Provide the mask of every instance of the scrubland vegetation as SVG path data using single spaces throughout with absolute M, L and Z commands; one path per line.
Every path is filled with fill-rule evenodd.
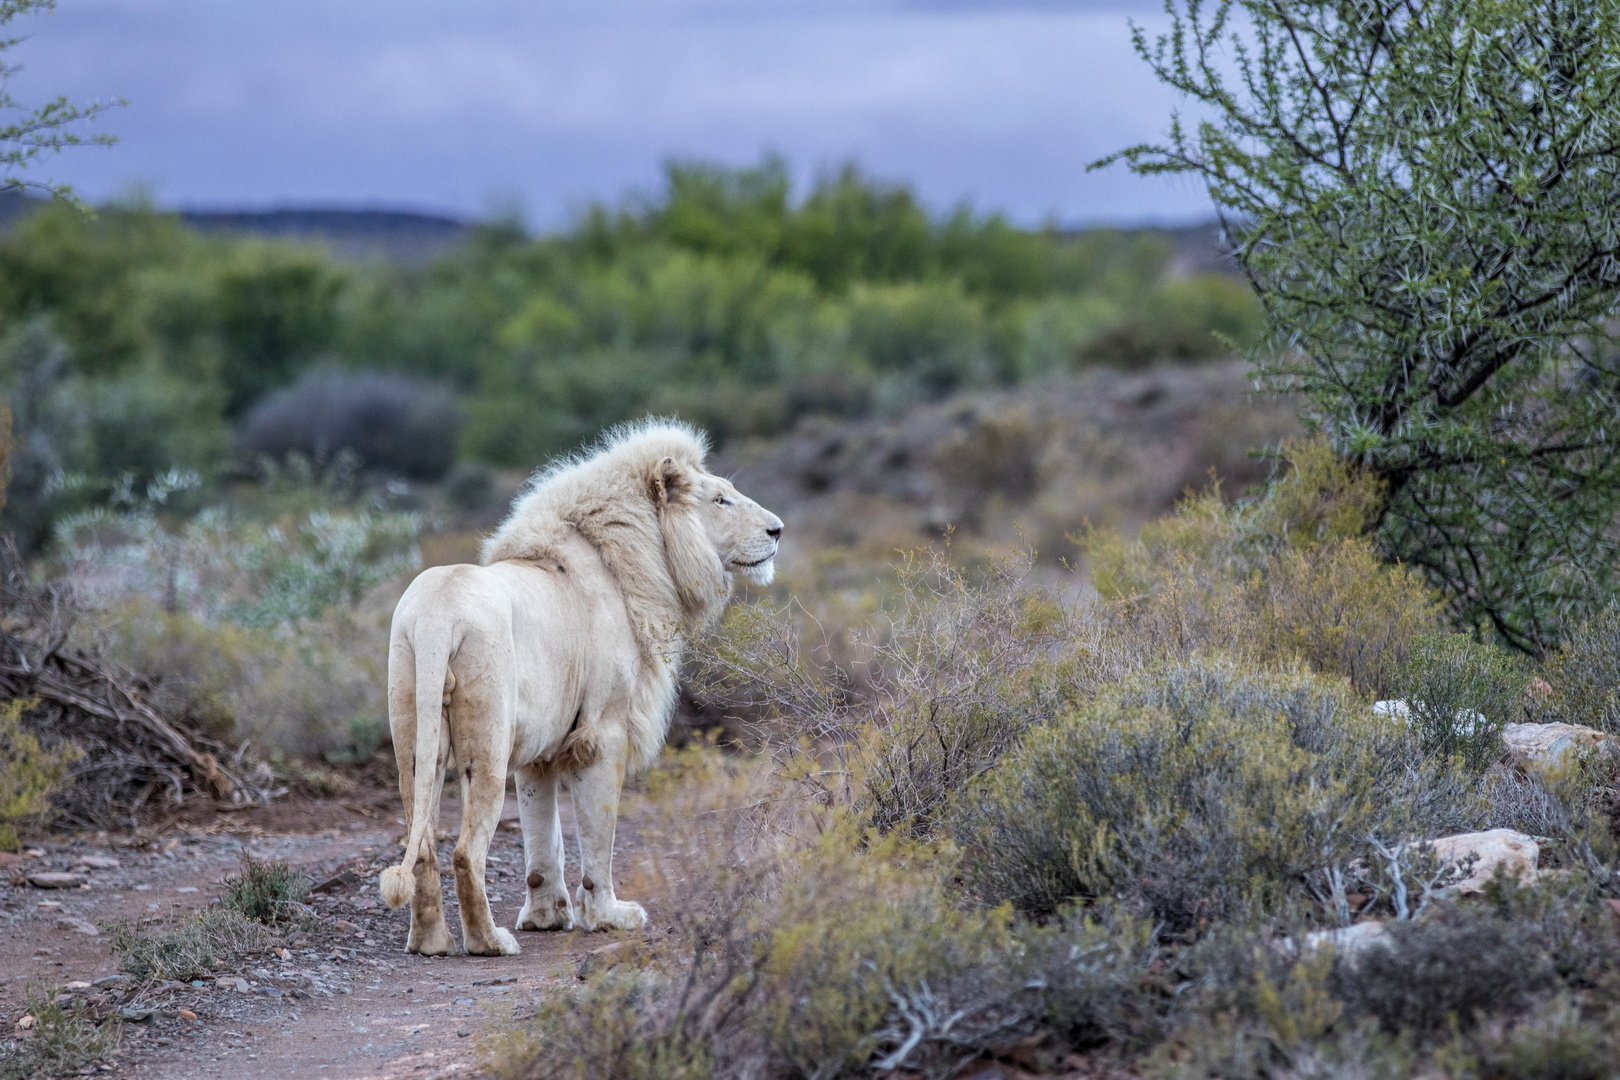
M 1118 156 L 1142 172 L 1193 172 L 1211 189 L 1244 277 L 1180 273 L 1163 235 L 1019 229 L 992 215 L 927 215 L 907 192 L 846 169 L 794 200 L 779 162 L 743 170 L 675 166 L 658 196 L 589 210 L 565 233 L 536 239 L 500 222 L 425 269 L 339 263 L 315 248 L 195 235 L 147 207 L 39 211 L 0 239 L 0 371 L 16 432 L 5 520 L 39 577 L 67 581 L 82 619 L 10 620 L 0 630 L 103 657 L 150 701 L 280 785 L 331 794 L 382 745 L 386 603 L 430 543 L 461 553 L 497 511 L 510 474 L 643 411 L 674 412 L 710 430 L 745 487 L 790 520 L 779 584 L 742 601 L 688 656 L 684 741 L 646 781 L 622 890 L 655 900 L 654 922 L 524 1019 L 494 1024 L 480 1042 L 490 1072 L 516 1078 L 955 1077 L 982 1063 L 1075 1076 L 1604 1079 L 1620 1056 L 1620 700 L 1615 413 L 1617 23 L 1612 3 L 1193 3 L 1138 52 L 1208 116 Z M 172 925 L 121 927 L 113 944 L 140 978 L 203 972 L 299 912 L 307 879 L 249 864 L 219 908 Z M 21 702 L 0 716 L 0 843 L 41 824 L 88 767 Z M 1199 394 L 1204 376 L 1099 376 L 1239 352 L 1268 391 L 1273 411 Z M 1432 841 L 1497 828 L 1536 848 L 1533 874 L 1479 879 Z M 1555 759 L 1509 750 L 1512 725 L 1558 721 L 1591 729 Z M 42 1010 L 43 1030 L 93 1036 Z
M 26 549 L 45 544 L 61 515 L 179 470 L 199 480 L 189 506 L 218 497 L 220 483 L 296 453 L 322 462 L 346 447 L 370 470 L 410 480 L 438 479 L 457 461 L 526 468 L 592 439 L 603 426 L 649 412 L 678 413 L 722 439 L 779 432 L 806 414 L 851 416 L 1103 363 L 1131 365 L 1221 355 L 1258 337 L 1258 310 L 1244 285 L 1227 275 L 1173 276 L 1171 238 L 1154 232 L 1023 230 L 991 214 L 929 215 L 905 187 L 875 181 L 852 169 L 828 176 L 797 200 L 778 161 L 747 170 L 675 165 L 656 197 L 589 209 L 569 231 L 531 240 L 514 224 L 487 224 L 461 249 L 424 268 L 342 263 L 316 247 L 193 233 L 172 216 L 135 205 L 103 207 L 92 219 L 65 205 L 37 210 L 0 239 L 0 372 L 20 436 L 6 522 Z
M 1536 670 L 1548 688 L 1526 696 L 1529 666 L 1496 648 L 1444 632 L 1442 599 L 1412 570 L 1377 560 L 1365 526 L 1380 511 L 1381 484 L 1316 443 L 1297 443 L 1265 492 L 1231 504 L 1206 491 L 1137 537 L 1095 531 L 1084 542 L 1100 588 L 1089 600 L 1036 585 L 1027 559 L 963 568 L 922 553 L 901 567 L 893 599 L 850 644 L 826 649 L 786 610 L 737 607 L 697 657 L 698 686 L 751 718 L 757 752 L 726 757 L 695 747 L 670 758 L 651 780 L 644 863 L 626 877 L 660 899 L 661 924 L 637 950 L 486 1044 L 497 1075 L 653 1077 L 959 1075 L 974 1061 L 1000 1060 L 1036 1072 L 1078 1067 L 1167 1076 L 1404 1076 L 1607 1077 L 1613 1062 L 1620 936 L 1613 916 L 1616 760 L 1600 750 L 1548 771 L 1503 754 L 1499 726 L 1531 717 L 1592 717 L 1583 686 L 1615 680 L 1613 666 L 1591 676 L 1573 646 Z M 1480 897 L 1462 898 L 1423 840 L 1500 826 L 1541 837 L 1543 871 L 1533 885 L 1498 876 Z M 1453 709 L 1448 723 L 1374 713 L 1373 699 L 1404 687 Z M 1388 939 L 1373 948 L 1307 934 L 1387 919 Z M 1478 710 L 1485 724 L 1457 722 L 1458 709 Z

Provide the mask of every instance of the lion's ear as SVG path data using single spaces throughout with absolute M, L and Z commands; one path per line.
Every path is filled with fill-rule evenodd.
M 661 506 L 665 506 L 679 498 L 691 485 L 690 479 L 687 475 L 684 468 L 671 457 L 665 456 L 654 468 L 651 480 L 652 493 L 655 501 Z

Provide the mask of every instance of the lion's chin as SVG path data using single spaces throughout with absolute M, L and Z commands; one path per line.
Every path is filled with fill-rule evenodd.
M 750 583 L 759 586 L 768 586 L 774 580 L 774 556 L 754 566 L 740 567 L 737 571 Z

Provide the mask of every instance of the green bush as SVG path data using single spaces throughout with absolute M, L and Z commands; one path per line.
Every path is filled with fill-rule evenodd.
M 1390 694 L 1406 702 L 1409 718 L 1427 753 L 1441 757 L 1459 756 L 1471 771 L 1481 771 L 1502 754 L 1501 733 L 1504 724 L 1524 721 L 1522 700 L 1530 676 L 1522 659 L 1497 648 L 1480 644 L 1467 634 L 1419 635 L 1412 643 L 1407 663 L 1391 679 Z
M 22 727 L 22 715 L 38 702 L 31 700 L 11 700 L 0 707 L 0 850 L 15 851 L 19 847 L 18 828 L 25 824 L 44 825 L 51 817 L 51 797 L 65 786 L 70 766 L 83 755 L 69 742 L 46 749 L 36 736 Z
M 1288 664 L 1299 659 L 1318 672 L 1346 677 L 1359 693 L 1384 696 L 1390 675 L 1403 664 L 1413 638 L 1439 627 L 1441 598 L 1410 568 L 1384 561 L 1365 535 L 1382 506 L 1382 484 L 1333 453 L 1323 441 L 1295 442 L 1282 446 L 1283 468 L 1258 495 L 1227 504 L 1216 486 L 1183 499 L 1172 516 L 1144 525 L 1136 537 L 1091 529 L 1080 542 L 1103 606 L 1096 614 L 1108 630 L 1093 659 L 1114 679 L 1154 660 L 1204 653 L 1239 656 L 1261 664 Z
M 248 919 L 236 908 L 221 905 L 173 920 L 116 921 L 104 925 L 112 952 L 119 957 L 120 970 L 141 979 L 164 979 L 183 982 L 214 977 L 217 969 L 245 954 L 266 950 L 276 940 L 264 924 Z
M 1558 974 L 1542 936 L 1542 928 L 1532 921 L 1514 923 L 1490 912 L 1445 905 L 1423 921 L 1393 921 L 1388 925 L 1389 948 L 1365 948 L 1353 962 L 1337 965 L 1334 990 L 1354 1015 L 1372 1017 L 1389 1033 L 1411 1033 L 1426 1042 L 1444 1036 L 1456 1028 L 1470 1029 L 1486 1017 L 1514 1015 L 1556 984 Z
M 1425 761 L 1414 741 L 1395 724 L 1375 718 L 1344 682 L 1298 671 L 1267 671 L 1226 660 L 1195 660 L 1151 670 L 1029 732 L 1018 747 L 956 801 L 953 834 L 971 852 L 972 884 L 987 903 L 1009 902 L 1033 916 L 1049 916 L 1071 901 L 1114 902 L 1161 923 L 1166 933 L 1179 934 L 1216 921 L 1248 922 L 1310 907 L 1312 879 L 1326 882 L 1351 859 L 1370 832 L 1409 834 L 1478 820 L 1479 807 L 1469 786 L 1453 784 L 1444 766 Z
M 115 1019 L 95 1022 L 80 1003 L 69 1011 L 52 1002 L 48 994 L 37 997 L 31 986 L 27 991 L 27 1012 L 35 1021 L 29 1035 L 18 1035 L 14 1041 L 0 1042 L 0 1080 L 21 1080 L 45 1076 L 59 1076 L 85 1073 L 89 1065 L 109 1059 L 118 1048 L 122 1032 L 121 1023 Z
M 1137 313 L 1127 320 L 1101 331 L 1079 348 L 1081 359 L 1135 368 L 1158 362 L 1194 360 L 1243 352 L 1253 348 L 1264 332 L 1264 316 L 1250 288 L 1238 279 L 1226 275 L 1208 274 L 1166 282 L 1148 294 Z
M 1547 660 L 1542 673 L 1554 692 L 1550 704 L 1560 719 L 1620 735 L 1620 604 L 1614 604 L 1565 630 L 1561 643 Z
M 1482 1064 L 1494 1074 L 1509 1080 L 1613 1080 L 1616 1060 L 1620 1060 L 1620 1042 L 1616 1042 L 1617 1019 L 1612 1010 L 1606 1015 L 1586 1016 L 1575 998 L 1558 998 L 1535 1010 L 1528 1019 L 1515 1024 L 1504 1038 L 1488 1041 L 1480 1056 Z
M 268 925 L 293 920 L 303 911 L 302 904 L 309 895 L 312 883 L 306 873 L 283 862 L 258 860 L 244 853 L 239 873 L 227 879 L 221 904 L 253 922 Z

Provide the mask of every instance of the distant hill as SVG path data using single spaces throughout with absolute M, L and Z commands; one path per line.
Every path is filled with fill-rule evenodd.
M 247 234 L 324 242 L 343 258 L 377 258 L 417 266 L 429 262 L 461 243 L 475 226 L 468 221 L 444 216 L 410 211 L 282 208 L 263 211 L 181 211 L 179 216 L 189 226 L 203 232 Z
M 266 210 L 181 210 L 177 214 L 186 225 L 201 232 L 255 235 L 327 243 L 339 257 L 350 259 L 381 259 L 408 265 L 422 265 L 447 252 L 465 239 L 476 225 L 469 221 L 436 214 L 394 210 L 315 208 L 278 208 Z M 15 190 L 0 192 L 0 231 L 45 203 L 45 199 Z
M 314 207 L 259 210 L 180 210 L 177 215 L 189 226 L 203 232 L 265 236 L 325 243 L 342 259 L 381 259 L 405 265 L 421 266 L 448 252 L 464 240 L 476 226 L 474 222 L 444 215 L 400 210 L 323 208 Z M 1215 221 L 1195 225 L 1166 228 L 1152 226 L 1126 230 L 1161 234 L 1169 240 L 1173 249 L 1170 271 L 1174 276 L 1208 272 L 1236 273 Z M 0 231 L 43 204 L 39 197 L 15 191 L 0 191 Z M 1086 226 L 1064 232 L 1085 233 Z

